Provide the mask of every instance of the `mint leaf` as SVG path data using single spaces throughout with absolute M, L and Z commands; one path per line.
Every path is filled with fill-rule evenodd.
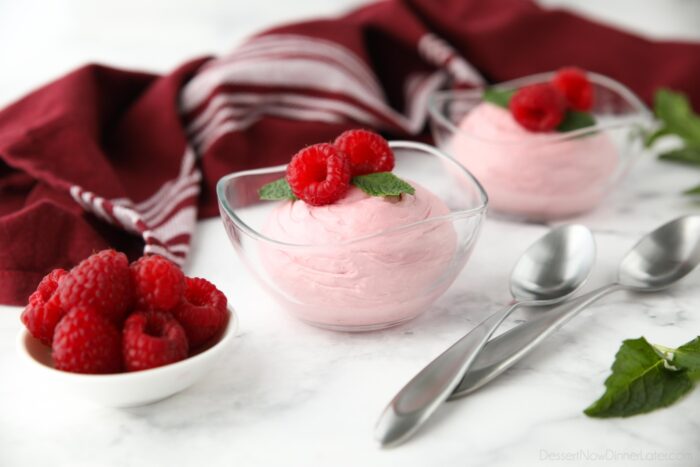
M 671 364 L 679 368 L 691 371 L 700 371 L 700 337 L 696 337 L 696 338 L 676 349 L 672 353 L 672 357 Z
M 572 131 L 596 125 L 595 118 L 590 113 L 568 110 L 563 120 L 556 129 L 558 132 L 565 132 Z
M 516 91 L 516 90 L 501 89 L 495 88 L 487 88 L 483 91 L 482 98 L 483 100 L 502 107 L 507 108 L 509 105 L 510 100 Z
M 688 98 L 683 93 L 675 92 L 669 89 L 661 88 L 655 93 L 654 102 L 654 111 L 662 126 L 647 137 L 645 143 L 648 148 L 658 139 L 668 135 L 675 135 L 683 139 L 683 147 L 664 153 L 659 156 L 662 160 L 700 165 L 700 116 L 694 112 Z M 700 185 L 685 191 L 685 194 L 700 195 Z
M 624 417 L 649 412 L 653 410 L 671 405 L 692 389 L 693 383 L 686 371 L 671 371 L 665 367 L 665 361 L 643 337 L 636 339 L 625 340 L 616 355 L 612 368 L 612 373 L 605 382 L 606 390 L 603 396 L 583 411 L 587 416 L 604 418 L 611 417 Z
M 694 147 L 689 146 L 666 152 L 660 155 L 659 158 L 666 161 L 676 162 L 688 164 L 700 165 L 700 147 Z
M 297 199 L 293 193 L 285 177 L 264 185 L 257 191 L 261 200 L 293 200 Z
M 684 190 L 684 194 L 689 195 L 700 195 L 700 185 L 698 185 L 685 191 Z
M 371 196 L 398 196 L 404 193 L 415 195 L 415 190 L 410 184 L 399 178 L 390 172 L 380 172 L 357 176 L 352 178 L 352 184 L 359 188 Z
M 650 148 L 657 140 L 664 136 L 672 134 L 668 129 L 662 127 L 650 133 L 646 134 L 644 144 L 645 148 Z
M 661 130 L 666 134 L 674 134 L 680 137 L 688 144 L 700 146 L 700 116 L 694 113 L 689 101 L 685 95 L 665 88 L 661 88 L 656 92 L 654 102 L 654 108 L 656 115 L 663 125 Z

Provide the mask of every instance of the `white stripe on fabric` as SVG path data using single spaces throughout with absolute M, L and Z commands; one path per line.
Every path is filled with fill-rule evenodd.
M 172 254 L 168 249 L 159 245 L 151 244 L 147 244 L 144 248 L 144 254 L 157 254 L 166 258 L 167 259 L 180 266 L 182 266 L 186 260 L 186 257 L 184 257 Z
M 154 229 L 149 229 L 143 233 L 145 239 L 154 238 L 163 243 L 180 235 L 187 234 L 192 234 L 196 222 L 197 210 L 195 206 L 187 206 L 178 211 L 176 214 L 161 225 Z
M 344 101 L 334 99 L 301 94 L 287 93 L 223 93 L 215 96 L 203 112 L 188 125 L 187 133 L 191 134 L 195 133 L 214 119 L 218 113 L 225 112 L 227 116 L 234 116 L 247 113 L 249 105 L 282 104 L 295 105 L 340 113 L 345 115 L 352 119 L 375 126 L 382 126 L 382 122 L 374 115 L 360 107 Z M 233 107 L 237 104 L 241 107 Z
M 340 123 L 345 120 L 341 117 L 332 113 L 321 111 L 305 110 L 294 107 L 269 106 L 264 109 L 255 109 L 242 119 L 226 120 L 215 126 L 209 131 L 200 135 L 200 137 L 192 140 L 192 143 L 203 153 L 217 140 L 223 135 L 231 132 L 245 129 L 252 125 L 265 115 L 279 116 L 294 120 L 307 121 L 316 121 L 328 123 Z
M 145 221 L 150 225 L 155 226 L 159 225 L 163 220 L 172 214 L 178 204 L 190 198 L 197 198 L 201 189 L 198 183 L 189 187 L 179 192 L 175 193 L 173 197 L 168 200 L 167 204 L 164 205 L 160 211 L 153 212 L 151 217 L 144 216 Z
M 418 45 L 418 51 L 421 56 L 429 62 L 437 66 L 446 68 L 452 75 L 458 81 L 471 84 L 475 86 L 482 85 L 485 81 L 478 71 L 466 62 L 448 42 L 432 33 L 426 33 L 420 39 Z
M 130 232 L 138 234 L 147 242 L 152 238 L 164 244 L 180 235 L 193 233 L 196 222 L 197 211 L 196 206 L 186 206 L 176 210 L 177 205 L 190 198 L 196 204 L 196 198 L 200 190 L 199 183 L 201 176 L 195 166 L 194 152 L 189 146 L 183 155 L 178 177 L 166 183 L 167 188 L 158 190 L 154 195 L 138 205 L 142 207 L 147 206 L 148 217 L 137 209 L 129 199 L 121 198 L 110 200 L 103 198 L 76 185 L 70 187 L 70 193 L 73 198 L 82 208 L 111 223 L 121 227 Z M 147 244 L 144 249 L 144 253 L 158 253 L 181 265 L 186 259 L 173 253 L 186 254 L 189 250 L 189 243 L 185 240 L 163 247 Z M 110 204 L 112 209 L 108 210 Z
M 238 58 L 253 55 L 263 56 L 272 53 L 301 52 L 317 55 L 321 58 L 328 58 L 336 60 L 341 63 L 359 77 L 361 81 L 371 87 L 373 93 L 383 97 L 383 92 L 380 84 L 371 69 L 352 51 L 334 42 L 323 39 L 291 34 L 269 34 L 267 35 L 254 37 L 226 56 L 211 61 L 203 67 L 202 73 L 234 61 Z M 191 106 L 184 111 L 190 111 L 204 100 L 211 90 L 205 90 L 204 95 L 199 101 L 191 99 Z M 191 83 L 194 93 L 198 86 L 194 81 L 198 79 L 195 77 Z

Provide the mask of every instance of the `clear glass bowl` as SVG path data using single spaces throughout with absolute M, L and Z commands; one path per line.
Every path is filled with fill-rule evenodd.
M 416 317 L 449 287 L 466 263 L 475 244 L 487 206 L 487 196 L 478 181 L 457 162 L 432 146 L 413 142 L 396 141 L 390 143 L 396 157 L 394 173 L 423 187 L 438 197 L 448 208 L 447 213 L 412 223 L 395 225 L 362 236 L 333 243 L 302 244 L 288 243 L 264 234 L 264 225 L 275 208 L 292 201 L 259 201 L 258 190 L 267 183 L 285 176 L 286 166 L 240 172 L 223 177 L 217 184 L 217 193 L 224 226 L 236 252 L 252 273 L 285 309 L 309 324 L 334 330 L 351 331 L 369 331 L 394 326 Z
M 653 123 L 652 114 L 643 103 L 625 86 L 607 77 L 593 73 L 587 73 L 596 93 L 592 111 L 597 125 L 569 132 L 530 133 L 519 127 L 505 109 L 482 105 L 482 90 L 439 91 L 433 95 L 428 106 L 431 129 L 437 145 L 464 165 L 483 185 L 489 196 L 491 211 L 521 220 L 543 221 L 569 217 L 585 212 L 595 207 L 630 168 L 631 164 L 642 151 L 644 136 Z M 499 84 L 494 87 L 504 89 L 516 89 L 527 85 L 550 81 L 555 73 L 549 72 Z

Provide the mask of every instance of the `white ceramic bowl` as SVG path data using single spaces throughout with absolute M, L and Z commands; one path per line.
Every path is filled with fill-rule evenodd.
M 226 328 L 218 341 L 209 348 L 182 361 L 153 369 L 135 372 L 101 375 L 72 373 L 54 369 L 50 349 L 32 336 L 25 328 L 19 333 L 17 341 L 17 351 L 27 364 L 43 381 L 46 386 L 51 386 L 51 391 L 63 393 L 84 400 L 90 400 L 106 407 L 131 407 L 149 404 L 169 397 L 189 387 L 210 371 L 216 362 L 230 347 L 238 327 L 238 319 L 234 310 L 229 306 L 230 317 Z

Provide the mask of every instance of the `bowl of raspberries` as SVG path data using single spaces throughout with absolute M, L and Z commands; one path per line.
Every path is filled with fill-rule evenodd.
M 32 365 L 72 395 L 108 406 L 121 407 L 142 405 L 166 398 L 188 387 L 209 371 L 231 342 L 237 326 L 237 319 L 224 294 L 206 279 L 187 277 L 175 264 L 158 255 L 144 256 L 130 264 L 125 254 L 112 250 L 103 250 L 92 255 L 70 270 L 55 269 L 43 278 L 20 316 L 25 327 L 18 337 L 18 350 Z

